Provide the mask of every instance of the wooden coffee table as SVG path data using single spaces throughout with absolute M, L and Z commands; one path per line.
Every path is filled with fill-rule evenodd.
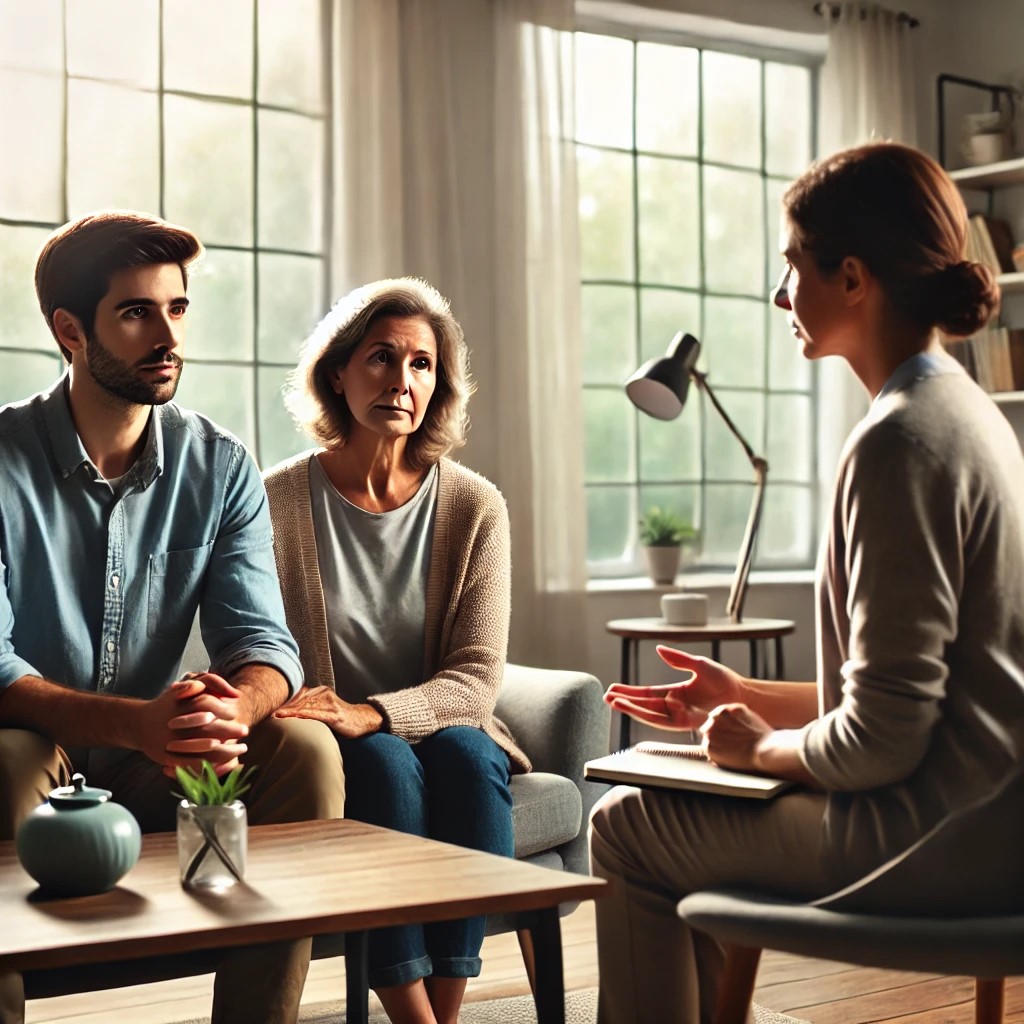
M 0 844 L 0 971 L 63 967 L 277 941 L 330 933 L 346 932 L 347 1021 L 367 1021 L 367 931 L 383 926 L 437 921 L 494 912 L 525 912 L 524 925 L 531 930 L 536 954 L 536 1001 L 539 1024 L 564 1022 L 564 999 L 558 903 L 598 897 L 606 884 L 601 880 L 549 869 L 345 820 L 250 827 L 247 881 L 219 896 L 191 894 L 180 887 L 175 834 L 145 835 L 140 861 L 115 889 L 101 895 L 68 899 L 45 899 L 17 861 L 13 842 Z

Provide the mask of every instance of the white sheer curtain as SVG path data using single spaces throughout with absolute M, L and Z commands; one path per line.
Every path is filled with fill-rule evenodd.
M 512 525 L 513 611 L 510 658 L 536 665 L 580 664 L 579 650 L 562 651 L 566 637 L 582 638 L 585 581 L 580 299 L 573 125 L 572 0 L 332 0 L 333 131 L 332 284 L 335 297 L 368 280 L 407 274 L 423 275 L 449 297 L 470 342 L 472 366 L 481 386 L 471 405 L 470 445 L 458 457 L 490 476 L 507 500 Z
M 829 4 L 827 53 L 821 76 L 818 130 L 819 153 L 823 156 L 847 147 L 874 140 L 916 144 L 916 114 L 911 27 L 907 19 L 877 4 L 844 2 Z M 818 442 L 819 481 L 823 507 L 828 507 L 834 475 L 845 439 L 868 407 L 868 396 L 844 360 L 830 358 L 819 363 L 820 406 Z
M 499 474 L 512 519 L 513 573 L 512 658 L 542 665 L 578 664 L 584 632 L 586 514 L 583 485 L 582 348 L 574 125 L 573 0 L 497 0 L 496 9 L 495 98 L 496 170 L 496 341 L 501 384 Z

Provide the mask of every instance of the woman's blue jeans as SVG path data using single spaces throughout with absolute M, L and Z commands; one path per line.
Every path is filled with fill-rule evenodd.
M 354 739 L 338 738 L 346 777 L 346 816 L 353 819 L 477 850 L 511 857 L 514 853 L 509 764 L 508 757 L 484 731 L 471 727 L 460 726 L 443 729 L 414 745 L 385 732 Z M 478 976 L 481 966 L 479 954 L 485 931 L 486 916 L 459 920 L 379 929 L 369 933 L 369 984 L 374 989 L 407 983 L 428 976 L 463 978 Z

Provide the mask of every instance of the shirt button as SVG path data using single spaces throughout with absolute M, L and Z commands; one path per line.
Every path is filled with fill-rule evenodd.
M 111 584 L 112 588 L 117 589 L 120 581 L 118 576 L 114 574 L 111 578 Z
M 107 641 L 106 647 L 108 652 L 114 652 L 115 648 L 115 645 L 113 641 Z

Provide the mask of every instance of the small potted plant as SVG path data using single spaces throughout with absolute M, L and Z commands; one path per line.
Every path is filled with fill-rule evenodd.
M 204 759 L 199 774 L 180 767 L 176 768 L 176 777 L 183 791 L 177 813 L 177 842 L 182 885 L 188 889 L 223 890 L 243 880 L 245 870 L 247 851 L 247 818 L 245 805 L 238 799 L 249 787 L 248 780 L 254 769 L 237 767 L 222 778 L 217 775 L 212 765 Z
M 699 534 L 690 522 L 673 512 L 664 510 L 657 506 L 651 506 L 639 523 L 641 545 L 644 551 L 650 576 L 655 583 L 670 584 L 674 581 L 680 565 L 684 546 L 693 545 Z

